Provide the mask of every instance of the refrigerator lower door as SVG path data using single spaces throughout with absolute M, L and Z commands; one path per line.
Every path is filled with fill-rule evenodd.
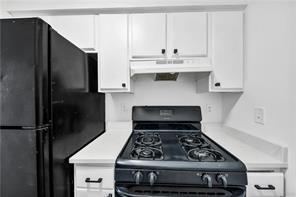
M 45 193 L 46 181 L 44 180 L 47 173 L 44 170 L 44 139 L 46 135 L 46 129 L 42 130 L 28 130 L 6 129 L 0 129 L 0 173 L 1 178 L 0 181 L 0 197 L 15 197 L 19 196 L 26 197 L 39 197 L 48 196 Z

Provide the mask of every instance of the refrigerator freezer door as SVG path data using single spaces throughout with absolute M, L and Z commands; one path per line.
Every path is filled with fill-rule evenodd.
M 45 177 L 48 176 L 48 172 L 45 172 L 46 166 L 44 160 L 47 154 L 44 152 L 49 149 L 45 148 L 47 129 L 41 130 L 24 130 L 4 129 L 0 129 L 0 173 L 0 197 L 15 197 L 19 196 L 26 197 L 38 197 L 49 196 L 49 182 L 45 182 Z
M 60 35 L 52 29 L 50 29 L 50 52 L 51 56 L 50 59 L 51 63 L 52 79 L 52 88 L 55 92 L 59 91 L 60 92 L 89 92 L 88 75 L 87 55 L 80 49 Z
M 30 19 L 1 19 L 0 22 L 1 47 L 0 54 L 0 102 L 0 126 L 37 127 L 48 123 L 50 115 L 48 89 L 48 60 L 47 56 L 48 50 L 48 25 L 41 20 L 36 18 L 32 18 Z

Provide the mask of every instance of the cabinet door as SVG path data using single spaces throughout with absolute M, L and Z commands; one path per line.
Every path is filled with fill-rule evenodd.
M 168 56 L 171 57 L 177 56 L 184 57 L 203 57 L 207 56 L 208 48 L 208 36 L 207 13 L 203 12 L 197 12 L 193 13 L 187 12 L 189 13 L 172 13 L 168 14 Z
M 100 190 L 88 189 L 84 189 L 76 188 L 75 193 L 75 197 L 111 197 L 115 196 L 112 194 L 114 193 L 113 190 Z
M 79 166 L 74 169 L 76 169 L 75 178 L 76 187 L 82 188 L 101 189 L 111 189 L 111 191 L 114 187 L 114 167 L 112 166 L 89 166 L 85 165 L 87 166 Z M 88 179 L 93 180 L 97 180 L 102 179 L 100 180 L 102 181 L 93 183 L 87 182 L 85 181 Z
M 49 23 L 56 31 L 80 48 L 89 51 L 95 50 L 95 16 L 91 15 L 70 15 L 68 16 L 50 16 L 42 17 L 45 21 Z
M 101 92 L 123 90 L 129 90 L 129 78 L 128 45 L 128 16 L 125 14 L 107 14 L 105 15 L 100 15 L 99 18 L 99 76 L 99 82 L 98 86 Z
M 211 83 L 210 88 L 213 90 L 225 90 L 229 89 L 238 90 L 243 88 L 243 13 L 238 11 L 231 12 L 217 12 L 212 14 L 212 28 L 213 50 L 212 65 L 213 63 L 213 72 L 211 75 Z
M 255 173 L 252 172 L 248 173 L 248 177 L 247 196 L 250 197 L 277 197 L 284 196 L 284 177 L 283 173 L 279 172 L 265 173 Z
M 150 14 L 130 14 L 130 28 L 131 50 L 131 56 L 133 59 L 146 58 L 161 58 L 165 57 L 166 49 L 166 14 L 162 13 L 156 13 Z

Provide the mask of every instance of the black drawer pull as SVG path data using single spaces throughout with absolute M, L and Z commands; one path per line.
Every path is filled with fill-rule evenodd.
M 268 187 L 262 187 L 258 185 L 254 185 L 257 190 L 275 190 L 275 187 L 272 185 L 268 185 Z
M 161 52 L 164 56 L 166 52 L 166 50 L 165 49 L 161 49 Z
M 97 180 L 91 180 L 90 178 L 86 178 L 85 181 L 87 183 L 101 183 L 103 179 L 101 178 L 100 178 Z
M 216 84 L 215 82 L 215 87 L 220 87 L 221 85 L 220 81 L 219 83 L 218 81 Z

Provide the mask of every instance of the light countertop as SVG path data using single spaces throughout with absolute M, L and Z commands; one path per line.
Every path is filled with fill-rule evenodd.
M 278 145 L 267 142 L 261 139 L 256 139 L 240 132 L 228 127 L 217 124 L 203 124 L 203 132 L 209 137 L 215 141 L 242 161 L 246 166 L 249 171 L 255 170 L 280 169 L 284 169 L 288 167 L 286 159 L 287 149 Z
M 110 124 L 108 122 L 106 128 L 106 132 L 104 133 L 84 148 L 70 158 L 68 162 L 77 164 L 79 163 L 90 164 L 94 164 L 98 163 L 103 164 L 110 164 L 114 163 L 121 150 L 125 144 L 132 131 L 132 126 L 131 122 L 115 122 Z
M 208 136 L 245 163 L 249 171 L 256 170 L 281 169 L 287 168 L 286 156 L 287 152 L 286 148 L 275 145 L 260 139 L 257 139 L 253 137 L 249 137 L 239 131 L 236 131 L 228 127 L 222 126 L 218 124 L 203 124 L 203 132 Z M 112 123 L 107 123 L 106 132 L 96 139 L 83 149 L 71 157 L 69 161 L 70 163 L 81 164 L 114 164 L 118 155 L 126 142 L 132 131 L 132 122 L 114 122 Z

